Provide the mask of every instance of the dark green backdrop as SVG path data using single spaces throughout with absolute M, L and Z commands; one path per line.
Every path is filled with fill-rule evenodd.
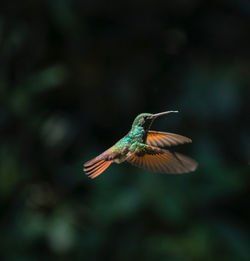
M 196 0 L 154 1 L 48 0 L 12 0 L 0 4 L 0 155 L 0 259 L 10 261 L 65 260 L 114 260 L 225 261 L 250 260 L 249 254 L 250 144 L 250 5 L 248 0 L 233 1 L 227 0 L 206 1 Z M 196 159 L 199 163 L 198 171 L 190 174 L 175 176 L 151 173 L 126 164 L 113 165 L 103 174 L 95 180 L 88 179 L 82 171 L 82 164 L 111 146 L 128 131 L 135 116 L 142 112 L 158 112 L 178 109 L 180 113 L 157 119 L 152 127 L 157 130 L 175 132 L 193 138 L 193 144 L 181 146 L 175 149 Z

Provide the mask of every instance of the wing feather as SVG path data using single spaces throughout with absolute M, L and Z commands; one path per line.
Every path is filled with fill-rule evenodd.
M 142 168 L 155 172 L 172 174 L 176 174 L 187 173 L 193 171 L 197 168 L 197 162 L 190 158 L 179 153 L 172 153 L 172 152 L 148 145 L 143 153 L 133 153 L 128 157 L 127 161 L 136 166 Z
M 192 141 L 191 139 L 181 135 L 172 133 L 164 132 L 152 131 L 148 131 L 146 142 L 148 145 L 155 146 L 163 147 L 166 146 L 170 146 L 187 143 L 191 143 Z

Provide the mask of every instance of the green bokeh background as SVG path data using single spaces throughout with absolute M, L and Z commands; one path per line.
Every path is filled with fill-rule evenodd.
M 249 260 L 250 138 L 250 5 L 248 0 L 232 1 L 228 0 L 206 1 L 199 0 L 147 1 L 56 0 L 52 1 L 13 0 L 0 4 L 0 210 L 0 259 L 10 261 L 65 260 L 111 260 L 228 261 Z M 121 165 L 114 164 L 103 174 L 95 180 L 88 179 L 82 171 L 82 164 L 111 146 L 128 131 L 135 116 L 142 112 L 156 112 L 179 109 L 180 113 L 157 119 L 153 125 L 154 130 L 169 131 L 185 135 L 193 139 L 193 143 L 175 148 L 199 161 L 199 168 L 194 173 L 183 175 L 162 175 L 135 168 L 126 163 Z

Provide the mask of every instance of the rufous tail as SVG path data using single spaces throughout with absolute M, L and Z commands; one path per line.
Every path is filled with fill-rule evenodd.
M 100 175 L 100 174 L 106 170 L 113 161 L 114 160 L 111 160 L 107 161 L 102 158 L 104 157 L 99 157 L 102 155 L 99 155 L 99 156 L 89 161 L 84 164 L 84 169 L 83 169 L 86 175 L 88 175 L 91 179 L 95 178 Z

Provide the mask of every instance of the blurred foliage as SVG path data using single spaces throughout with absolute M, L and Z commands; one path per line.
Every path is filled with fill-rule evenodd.
M 20 1 L 12 0 L 0 4 L 0 130 L 1 135 L 0 158 L 0 203 L 1 219 L 0 252 L 1 260 L 15 261 L 54 260 L 163 260 L 175 261 L 216 260 L 222 261 L 249 260 L 250 136 L 249 120 L 250 104 L 250 5 L 248 0 L 233 1 L 227 0 L 208 1 L 196 0 L 156 1 L 100 1 L 58 0 L 52 1 L 26 0 Z M 175 148 L 199 160 L 199 169 L 191 174 L 176 176 L 155 174 L 133 167 L 128 164 L 113 165 L 103 174 L 95 180 L 88 179 L 82 172 L 82 164 L 110 146 L 127 132 L 135 116 L 141 112 L 157 112 L 179 109 L 181 113 L 157 120 L 152 127 L 157 130 L 176 132 L 191 137 L 193 144 Z

